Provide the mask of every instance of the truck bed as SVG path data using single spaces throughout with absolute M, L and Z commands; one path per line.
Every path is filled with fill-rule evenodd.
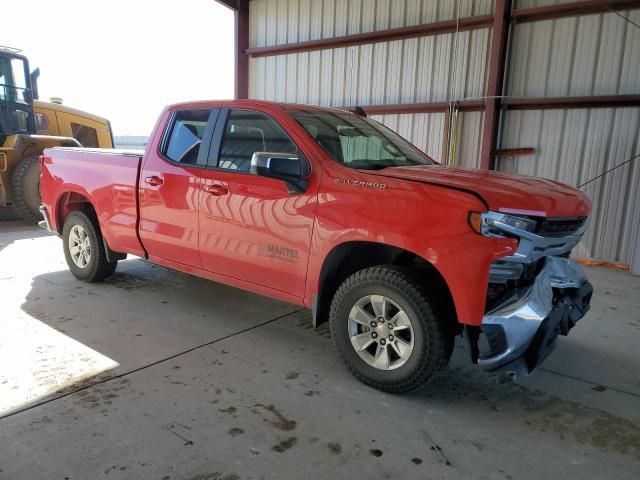
M 137 215 L 138 201 L 137 197 L 139 173 L 144 151 L 132 150 L 85 148 L 69 148 L 57 147 L 44 150 L 41 160 L 43 166 L 41 182 L 47 181 L 49 187 L 43 193 L 42 203 L 50 213 L 51 228 L 61 233 L 62 228 L 59 219 L 64 209 L 70 210 L 82 207 L 82 203 L 88 201 L 97 208 L 99 224 L 104 237 L 111 249 L 140 255 L 144 253 L 137 234 Z M 59 193 L 71 190 L 78 192 L 70 198 L 63 195 L 57 204 L 53 204 Z

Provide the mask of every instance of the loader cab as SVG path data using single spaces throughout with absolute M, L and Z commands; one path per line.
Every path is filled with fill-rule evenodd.
M 40 167 L 38 158 L 44 149 L 59 146 L 113 148 L 114 144 L 110 125 L 107 119 L 60 104 L 62 100 L 52 99 L 52 103 L 38 100 L 38 84 L 39 69 L 30 72 L 28 59 L 17 49 L 0 46 L 0 206 L 11 206 L 19 216 L 29 221 L 37 222 L 42 218 L 39 209 L 41 202 L 39 191 Z
M 31 75 L 27 58 L 19 54 L 17 50 L 0 47 L 0 146 L 4 143 L 6 137 L 15 134 L 24 134 L 35 133 L 35 121 L 33 109 L 34 90 Z

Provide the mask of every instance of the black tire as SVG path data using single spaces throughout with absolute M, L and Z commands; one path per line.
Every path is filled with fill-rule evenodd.
M 117 266 L 117 260 L 111 262 L 107 261 L 103 240 L 97 220 L 93 216 L 81 211 L 74 211 L 68 215 L 65 221 L 62 234 L 63 246 L 65 258 L 71 272 L 77 279 L 88 282 L 98 282 L 108 277 L 113 274 Z M 87 236 L 90 250 L 86 265 L 80 266 L 73 260 L 69 240 L 72 230 L 76 226 L 80 226 Z
M 403 393 L 413 391 L 424 386 L 434 379 L 446 366 L 450 358 L 453 347 L 454 337 L 447 323 L 450 319 L 438 314 L 436 301 L 408 271 L 394 266 L 378 266 L 362 270 L 347 278 L 337 291 L 331 305 L 329 317 L 331 333 L 334 345 L 341 360 L 349 371 L 361 382 L 377 389 L 392 393 Z M 383 295 L 402 308 L 410 320 L 413 331 L 413 349 L 405 364 L 391 370 L 385 370 L 374 367 L 361 358 L 352 345 L 348 328 L 349 314 L 352 308 L 359 300 L 369 295 Z
M 37 155 L 32 155 L 24 158 L 13 171 L 11 179 L 11 198 L 14 210 L 19 216 L 28 221 L 36 223 L 43 219 L 39 210 L 41 203 L 39 188 L 41 167 Z

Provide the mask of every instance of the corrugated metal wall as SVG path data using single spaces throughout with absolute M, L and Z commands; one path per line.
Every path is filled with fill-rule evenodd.
M 544 96 L 630 94 L 640 92 L 640 30 L 614 13 L 534 22 L 515 26 L 512 33 L 506 90 L 509 96 Z M 500 148 L 532 147 L 537 150 L 534 156 L 500 161 L 500 169 L 559 180 L 577 186 L 640 152 L 640 108 L 524 111 L 509 111 L 503 116 Z M 640 241 L 638 235 L 640 220 L 640 166 L 636 163 L 620 169 L 583 188 L 593 201 L 594 211 L 586 237 L 575 253 L 580 256 L 630 264 Z M 640 24 L 640 10 L 620 12 Z M 558 2 L 522 1 L 520 5 L 529 7 Z
M 445 113 L 425 113 L 423 114 L 414 114 L 372 115 L 371 118 L 383 123 L 397 132 L 403 137 L 411 140 L 414 144 L 437 160 L 443 159 L 444 145 Z M 468 112 L 459 114 L 458 126 L 455 131 L 456 135 L 456 152 L 457 166 L 471 168 L 477 167 L 481 144 L 482 124 L 484 116 L 484 112 Z
M 484 96 L 490 39 L 489 28 L 471 31 L 350 47 L 255 58 L 250 60 L 250 98 L 334 106 L 432 102 Z M 380 30 L 492 13 L 492 0 L 351 0 L 255 0 L 250 3 L 250 47 L 259 47 Z M 385 115 L 379 119 L 425 150 L 438 160 L 442 160 L 444 123 L 444 114 Z M 463 144 L 457 147 L 459 153 L 465 152 L 465 165 L 476 166 L 478 158 L 482 115 L 477 113 L 459 113 L 459 124 L 467 124 L 473 127 L 459 132 Z
M 638 93 L 640 74 L 640 30 L 614 13 L 603 14 L 543 21 L 515 25 L 512 35 L 509 71 L 506 81 L 507 94 L 513 96 L 535 96 L 596 95 Z M 635 23 L 640 23 L 640 10 L 621 12 Z
M 492 14 L 493 0 L 307 0 L 251 0 L 250 5 L 250 43 L 251 47 L 259 47 L 292 43 L 322 38 L 330 38 L 343 35 L 383 30 L 399 27 L 455 19 L 459 16 L 483 15 Z
M 477 30 L 375 44 L 254 58 L 250 60 L 249 95 L 253 98 L 335 106 L 435 102 L 481 97 L 485 94 L 491 29 Z M 505 92 L 513 96 L 550 96 L 640 93 L 640 31 L 613 13 L 519 24 L 512 28 Z M 576 185 L 639 152 L 640 113 L 638 108 L 543 111 L 511 111 L 503 114 L 500 148 L 535 147 L 535 156 L 500 160 L 500 169 L 557 179 Z M 374 31 L 475 15 L 492 14 L 494 0 L 253 0 L 250 4 L 250 47 L 262 47 Z M 585 188 L 596 206 L 587 237 L 576 253 L 580 256 L 631 263 L 639 241 L 640 221 L 640 165 L 621 170 Z M 443 160 L 446 115 L 442 113 L 373 116 L 439 160 Z M 480 112 L 459 113 L 455 131 L 457 164 L 469 167 L 478 166 L 484 113 Z M 515 0 L 518 9 L 563 3 L 568 0 Z M 640 11 L 620 12 L 640 23 Z
M 536 156 L 500 161 L 500 169 L 525 174 L 555 179 L 573 185 L 579 185 L 629 158 L 640 150 L 640 108 L 619 108 L 615 109 L 555 110 L 539 111 L 515 111 L 507 113 L 504 120 L 504 129 L 501 146 L 505 148 L 532 147 L 536 149 Z M 583 188 L 593 202 L 594 210 L 586 236 L 575 253 L 579 256 L 631 263 L 634 250 L 638 244 L 637 232 L 640 221 L 640 165 L 633 164 L 619 169 Z
M 515 8 L 526 8 L 541 7 L 566 3 L 571 3 L 577 1 L 590 1 L 588 0 L 515 0 Z

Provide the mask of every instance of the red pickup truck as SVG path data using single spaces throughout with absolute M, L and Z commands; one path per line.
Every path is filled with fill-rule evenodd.
M 471 360 L 488 371 L 527 375 L 553 350 L 558 334 L 566 334 L 589 308 L 592 289 L 580 267 L 568 257 L 584 232 L 591 201 L 577 189 L 553 181 L 488 171 L 449 168 L 440 165 L 389 129 L 363 115 L 319 107 L 254 101 L 212 101 L 171 105 L 161 114 L 145 152 L 68 148 L 49 148 L 42 157 L 41 189 L 45 227 L 61 236 L 69 269 L 79 280 L 98 281 L 113 273 L 118 261 L 131 254 L 164 266 L 311 308 L 315 326 L 329 320 L 333 342 L 343 363 L 361 382 L 389 392 L 407 392 L 425 384 L 444 368 L 451 356 L 456 335 L 463 334 L 470 343 Z

